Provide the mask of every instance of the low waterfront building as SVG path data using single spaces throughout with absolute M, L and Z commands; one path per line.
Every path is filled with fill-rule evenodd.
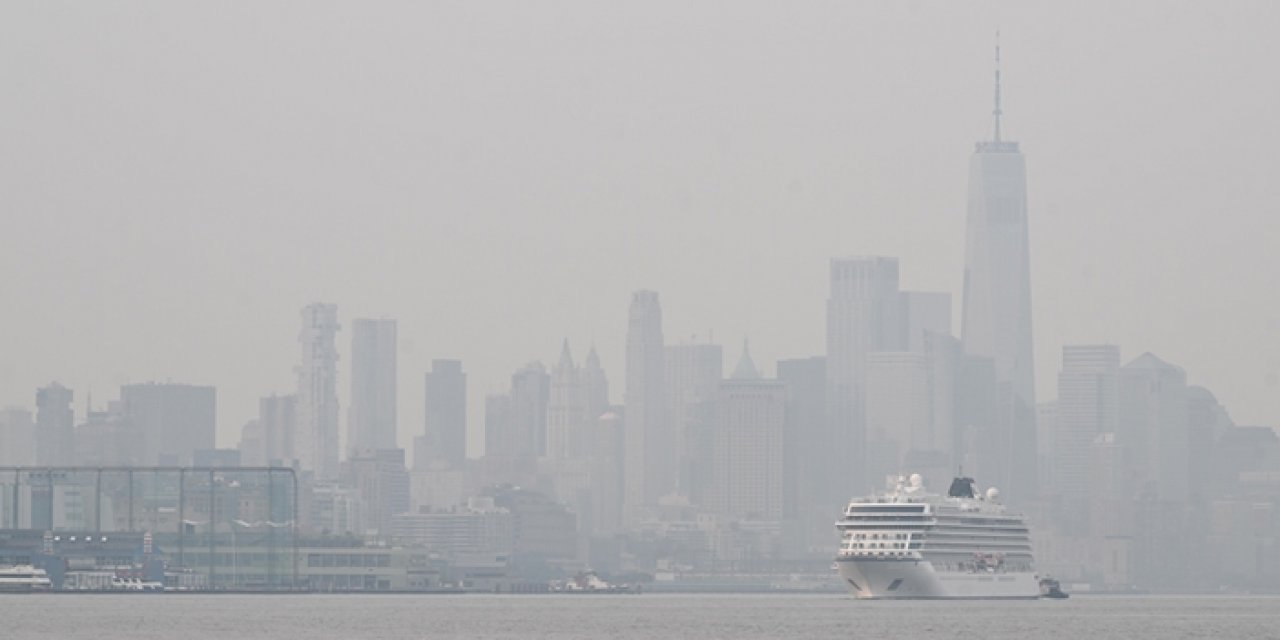
M 448 557 L 456 557 L 462 554 L 491 553 L 511 554 L 514 543 L 514 523 L 512 515 L 508 509 L 496 507 L 492 497 L 472 497 L 465 506 L 449 511 L 399 514 L 392 517 L 391 531 L 393 540 L 400 544 L 421 547 Z

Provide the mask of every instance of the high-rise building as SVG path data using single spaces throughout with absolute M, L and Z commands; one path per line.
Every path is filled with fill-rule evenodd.
M 432 361 L 432 370 L 425 375 L 425 429 L 422 445 L 415 450 L 415 467 L 425 468 L 426 463 L 437 461 L 443 462 L 454 468 L 460 468 L 466 461 L 466 435 L 467 427 L 466 404 L 466 374 L 462 369 L 462 361 L 438 359 Z
M 1052 449 L 1054 453 L 1052 490 L 1061 499 L 1060 518 L 1066 532 L 1082 533 L 1087 531 L 1092 489 L 1091 461 L 1094 456 L 1093 446 L 1100 433 L 1116 433 L 1118 416 L 1117 379 L 1120 355 L 1116 345 L 1076 345 L 1063 347 L 1063 365 L 1058 381 L 1058 396 Z
M 955 466 L 967 476 L 992 480 L 990 484 L 1002 488 L 994 479 L 1003 477 L 1002 469 L 1007 467 L 1009 442 L 1000 426 L 999 409 L 1000 398 L 994 362 L 989 358 L 960 353 L 957 357 L 954 381 L 955 403 Z
M 74 464 L 74 416 L 72 407 L 73 391 L 54 381 L 48 386 L 38 389 L 36 395 L 36 464 L 43 466 L 66 465 Z
M 485 494 L 493 496 L 495 507 L 508 509 L 512 515 L 512 527 L 515 533 L 512 554 L 513 562 L 518 563 L 527 558 L 534 558 L 554 564 L 574 560 L 577 554 L 576 516 L 564 506 L 545 494 L 528 488 L 503 486 L 486 488 Z
M 356 319 L 352 321 L 351 380 L 351 396 L 348 421 L 347 451 L 368 450 L 388 450 L 397 448 L 397 323 L 391 319 Z
M 535 460 L 545 454 L 547 433 L 547 412 L 550 390 L 550 376 L 542 363 L 535 361 L 524 366 L 513 374 L 511 388 L 511 421 L 517 456 L 531 460 Z
M 902 317 L 902 297 L 899 288 L 899 266 L 896 258 L 880 257 L 857 257 L 846 259 L 832 259 L 830 266 L 830 292 L 827 304 L 827 387 L 828 419 L 834 440 L 828 444 L 841 459 L 840 469 L 846 470 L 842 477 L 836 478 L 827 497 L 832 500 L 843 500 L 877 487 L 879 483 L 867 473 L 866 406 L 867 354 L 876 351 L 900 351 L 906 347 L 905 324 Z
M 678 490 L 695 504 L 704 502 L 706 490 L 711 480 L 710 458 L 718 388 L 723 377 L 723 350 L 721 345 L 705 343 L 687 344 L 665 346 L 665 390 L 667 395 L 666 416 L 674 435 L 669 454 L 678 461 Z
M 957 425 L 957 404 L 958 370 L 963 355 L 959 340 L 949 333 L 939 333 L 926 330 L 923 334 L 922 352 L 928 366 L 927 381 L 930 398 L 930 434 L 933 444 L 933 449 L 908 452 L 907 468 L 918 466 L 923 469 L 922 474 L 933 474 L 931 481 L 950 481 L 957 469 L 957 461 L 961 459 Z
M 1190 432 L 1188 391 L 1185 371 L 1149 353 L 1145 353 L 1121 368 L 1119 375 L 1119 423 L 1116 440 L 1123 446 L 1134 528 L 1133 580 L 1140 584 L 1192 585 L 1201 583 L 1204 574 L 1195 572 L 1192 562 L 1183 562 L 1215 546 L 1204 542 L 1203 514 L 1190 514 L 1186 507 L 1193 502 L 1188 471 Z
M 558 363 L 551 373 L 549 401 L 547 407 L 547 450 L 539 465 L 541 475 L 551 480 L 555 497 L 579 515 L 578 524 L 587 535 L 607 525 L 608 513 L 618 510 L 603 507 L 603 495 L 616 500 L 616 472 L 620 462 L 608 453 L 598 457 L 600 417 L 607 412 L 607 382 L 594 349 L 590 352 L 586 364 L 581 368 L 575 365 L 566 339 Z M 612 466 L 614 473 L 603 467 L 602 463 Z
M 1056 400 L 1037 403 L 1037 425 L 1038 465 L 1039 486 L 1049 488 L 1053 486 L 1054 471 L 1053 462 L 1055 455 L 1053 443 L 1057 428 L 1057 420 L 1058 410 Z
M 485 435 L 485 456 L 493 458 L 509 458 L 516 456 L 516 443 L 514 437 L 512 423 L 512 401 L 509 393 L 487 394 L 485 402 L 484 427 Z
M 1002 138 L 1001 125 L 999 51 L 997 47 L 995 86 L 994 131 L 992 140 L 978 143 L 970 160 L 963 304 L 962 341 L 966 354 L 993 360 L 998 388 L 1000 431 L 996 439 L 1007 444 L 996 473 L 999 477 L 981 479 L 1001 486 L 1007 499 L 1014 502 L 1036 494 L 1035 404 L 1025 162 L 1017 143 Z
M 320 482 L 312 484 L 303 484 L 303 489 L 306 493 L 304 504 L 307 505 L 301 513 L 301 530 L 311 533 L 328 534 L 362 535 L 365 531 L 360 511 L 361 499 L 358 489 L 334 482 Z
M 292 466 L 296 458 L 294 453 L 292 440 L 294 436 L 296 417 L 296 395 L 273 395 L 259 399 L 259 414 L 257 418 L 249 421 L 242 428 L 239 450 L 242 463 L 247 466 Z
M 274 395 L 261 398 L 259 402 L 259 419 L 263 432 L 263 454 L 266 464 L 271 465 L 293 466 L 298 458 L 293 439 L 297 428 L 297 395 Z
M 951 324 L 952 307 L 950 293 L 935 292 L 903 291 L 902 296 L 902 306 L 907 335 L 906 349 L 917 353 L 923 350 L 926 333 L 940 334 L 948 336 L 952 335 Z
M 808 358 L 781 360 L 777 363 L 777 379 L 786 385 L 787 393 L 784 469 L 784 504 L 792 506 L 806 516 L 815 512 L 819 513 L 824 535 L 831 506 L 818 498 L 840 474 L 838 458 L 827 454 L 832 439 L 827 429 L 826 412 L 826 363 L 824 357 L 817 356 Z
M 0 465 L 19 466 L 33 466 L 36 460 L 35 425 L 31 412 L 22 408 L 11 407 L 0 410 Z
M 608 380 L 594 345 L 590 348 L 581 372 L 588 407 L 589 433 L 587 440 L 587 466 L 589 470 L 590 504 L 585 508 L 579 507 L 581 528 L 586 535 L 602 535 L 615 532 L 621 527 L 623 488 L 624 437 L 622 419 L 623 408 L 610 404 Z
M 242 426 L 237 448 L 243 466 L 267 466 L 265 435 L 261 421 L 257 419 L 251 419 Z
M 923 354 L 906 351 L 872 352 L 867 355 L 866 412 L 868 459 L 868 472 L 874 478 L 884 478 L 888 475 L 924 474 L 925 470 L 907 465 L 908 453 L 936 451 L 939 444 L 933 433 L 932 406 L 929 385 L 929 363 Z M 930 477 L 931 482 L 937 487 L 937 477 Z
M 142 454 L 138 457 L 142 464 L 159 465 L 190 465 L 196 450 L 215 448 L 216 424 L 216 392 L 214 387 L 183 384 L 151 383 L 126 385 L 121 388 L 121 403 L 125 421 L 137 431 Z
M 437 460 L 417 463 L 410 476 L 410 511 L 414 513 L 445 510 L 464 503 L 467 496 L 472 494 L 476 488 L 473 483 L 483 481 L 467 467 L 459 468 L 452 467 L 443 461 Z
M 1134 491 L 1171 502 L 1187 502 L 1190 491 L 1188 478 L 1189 406 L 1185 371 L 1147 352 L 1119 369 L 1119 405 L 1118 438 L 1128 454 L 1127 466 L 1134 480 Z
M 610 409 L 609 384 L 594 345 L 589 349 L 582 371 L 582 380 L 587 398 L 588 416 L 593 422 Z
M 551 372 L 546 422 L 547 431 L 545 457 L 551 460 L 561 461 L 585 458 L 589 446 L 588 439 L 593 421 L 588 421 L 589 408 L 586 390 L 579 367 L 574 363 L 567 338 L 563 343 L 559 361 Z
M 867 353 L 866 411 L 868 460 L 867 470 L 871 477 L 883 479 L 888 476 L 920 474 L 931 489 L 942 491 L 958 471 L 957 464 L 962 458 L 957 437 L 956 385 L 958 368 L 962 363 L 959 341 L 948 333 L 921 329 L 915 349 L 901 351 L 880 351 Z M 937 323 L 936 328 L 945 329 L 945 324 Z
M 85 422 L 75 428 L 75 464 L 86 466 L 133 466 L 141 464 L 155 464 L 141 459 L 148 451 L 144 438 L 144 433 L 134 425 L 124 411 L 124 401 L 109 402 L 106 411 L 97 411 L 87 406 Z M 153 449 L 150 455 L 156 455 Z
M 638 522 L 644 505 L 652 505 L 678 487 L 677 462 L 671 454 L 674 436 L 665 417 L 666 394 L 665 389 L 664 342 L 662 326 L 662 313 L 657 292 L 641 290 L 633 293 L 629 311 L 626 354 L 625 425 L 624 500 L 625 516 L 628 523 Z
M 532 473 L 539 458 L 544 455 L 546 444 L 548 408 L 550 397 L 550 377 L 541 362 L 531 362 L 512 374 L 510 392 L 501 394 L 491 394 L 486 397 L 485 412 L 485 464 L 482 472 L 486 482 L 515 482 L 499 478 L 520 478 Z
M 1188 406 L 1188 467 L 1189 497 L 1194 503 L 1202 505 L 1215 491 L 1215 485 L 1222 480 L 1215 477 L 1211 465 L 1205 461 L 1212 458 L 1215 445 L 1226 431 L 1235 425 L 1226 409 L 1208 389 L 1198 386 L 1191 386 L 1187 388 Z
M 347 463 L 350 474 L 350 485 L 354 486 L 359 496 L 360 512 L 359 517 L 362 533 L 375 531 L 384 536 L 389 535 L 393 516 L 408 512 L 410 503 L 410 477 L 405 465 L 405 453 L 403 449 L 353 451 Z
M 305 307 L 301 313 L 302 324 L 299 339 L 301 350 L 301 360 L 297 369 L 298 385 L 294 446 L 301 471 L 314 473 L 317 478 L 329 480 L 337 478 L 339 471 L 339 433 L 338 426 L 339 406 L 337 392 L 337 366 L 336 333 L 340 328 L 337 318 L 337 307 L 333 304 L 315 303 Z
M 785 383 L 761 378 L 745 345 L 742 356 L 731 376 L 719 386 L 719 396 L 713 442 L 712 479 L 707 506 L 711 511 L 731 517 L 751 520 L 780 521 L 786 509 L 784 501 L 784 436 L 787 395 Z
M 224 469 L 232 469 L 244 466 L 238 449 L 206 449 L 194 451 L 192 465 L 198 467 L 208 467 Z
M 1093 558 L 1093 565 L 1103 567 L 1104 583 L 1118 585 L 1129 584 L 1127 558 L 1131 553 L 1133 542 L 1133 523 L 1135 511 L 1132 507 L 1123 459 L 1123 448 L 1117 442 L 1115 432 L 1103 432 L 1096 435 L 1090 447 L 1090 480 L 1091 490 L 1088 502 L 1088 523 L 1091 536 L 1087 546 Z
M 588 512 L 581 515 L 588 520 L 583 529 L 589 533 L 602 534 L 616 533 L 622 528 L 624 484 L 625 430 L 622 406 L 610 407 L 597 418 L 592 440 L 592 451 L 589 464 L 591 471 L 592 505 Z

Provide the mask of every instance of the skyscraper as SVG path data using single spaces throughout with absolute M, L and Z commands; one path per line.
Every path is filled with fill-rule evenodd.
M 509 393 L 486 395 L 484 420 L 485 454 L 486 458 L 502 460 L 507 460 L 517 455 L 517 445 L 513 432 L 512 399 Z
M 267 466 L 265 432 L 261 420 L 257 419 L 251 419 L 242 426 L 237 447 L 241 462 L 245 466 Z
M 74 416 L 72 407 L 73 391 L 54 381 L 48 386 L 38 389 L 36 395 L 36 464 L 44 466 L 74 464 Z
M 1071 345 L 1063 347 L 1063 367 L 1058 379 L 1058 393 L 1052 447 L 1053 489 L 1062 499 L 1060 514 L 1067 531 L 1079 533 L 1088 529 L 1089 499 L 1093 493 L 1091 462 L 1094 444 L 1100 434 L 1115 434 L 1118 423 L 1118 376 L 1120 353 L 1116 345 Z
M 138 458 L 143 465 L 192 465 L 194 451 L 215 448 L 216 418 L 216 389 L 211 386 L 165 383 L 128 384 L 121 388 L 121 399 L 125 421 L 136 430 L 142 452 Z
M 1001 118 L 999 52 L 996 48 L 994 128 L 992 140 L 977 143 L 970 161 L 962 329 L 962 341 L 966 354 L 993 360 L 998 390 L 998 441 L 1007 448 L 997 472 L 998 477 L 981 479 L 999 485 L 1012 502 L 1036 494 L 1036 459 L 1035 406 L 1025 163 L 1017 143 L 1002 139 Z
M 466 461 L 466 433 L 467 427 L 466 404 L 466 375 L 459 360 L 432 360 L 432 370 L 425 375 L 425 427 L 423 444 L 415 452 L 415 465 L 419 467 L 430 461 L 443 461 L 453 468 L 460 468 Z
M 608 381 L 594 346 L 590 349 L 580 373 L 587 405 L 586 464 L 588 489 L 584 506 L 581 492 L 575 508 L 580 515 L 579 524 L 581 530 L 588 535 L 611 533 L 620 526 L 622 495 L 623 460 L 621 408 L 609 406 Z
M 349 410 L 346 451 L 388 450 L 397 448 L 397 323 L 391 319 L 357 319 L 352 321 L 351 380 L 351 398 Z
M 0 410 L 0 465 L 25 466 L 32 466 L 35 462 L 35 426 L 31 412 L 25 409 L 16 407 L 10 407 Z
M 585 387 L 582 383 L 580 370 L 574 362 L 567 339 L 563 342 L 560 358 L 551 374 L 546 423 L 547 435 L 546 457 L 552 460 L 562 461 L 583 458 L 587 452 L 590 429 L 594 422 L 588 422 L 587 396 Z
M 135 427 L 124 411 L 124 401 L 109 402 L 105 411 L 87 407 L 85 421 L 77 426 L 75 432 L 75 464 L 85 466 L 127 466 L 150 464 L 141 457 L 148 451 L 142 430 Z M 177 429 L 190 420 L 186 417 L 174 421 L 173 428 Z M 143 421 L 143 424 L 154 429 L 155 421 Z M 178 457 L 169 457 L 169 461 L 178 462 Z M 180 409 L 174 406 L 170 411 L 176 412 Z M 154 447 L 149 455 L 156 456 Z
M 622 408 L 615 406 L 607 409 L 596 421 L 592 441 L 592 452 L 590 460 L 592 495 L 594 501 L 585 530 L 592 533 L 605 534 L 617 532 L 622 526 L 624 474 L 625 442 Z
M 1149 353 L 1145 353 L 1121 368 L 1119 374 L 1119 425 L 1116 439 L 1123 447 L 1127 486 L 1133 500 L 1126 505 L 1134 516 L 1134 538 L 1142 542 L 1134 546 L 1134 582 L 1153 584 L 1195 584 L 1202 580 L 1203 574 L 1193 572 L 1191 563 L 1169 561 L 1194 557 L 1215 545 L 1195 542 L 1195 530 L 1201 526 L 1203 515 L 1190 513 L 1185 507 L 1192 501 L 1189 480 L 1190 407 L 1185 370 Z M 1228 473 L 1240 475 L 1241 465 Z M 1253 456 L 1268 455 L 1255 448 Z M 1207 456 L 1197 456 L 1202 465 Z M 1255 546 L 1245 542 L 1244 548 Z
M 714 512 L 737 518 L 771 521 L 781 520 L 786 509 L 784 502 L 784 435 L 787 394 L 785 383 L 761 378 L 745 344 L 742 356 L 730 377 L 719 385 L 713 444 L 711 487 L 708 492 L 707 507 Z
M 866 467 L 874 480 L 890 475 L 919 473 L 929 488 L 944 488 L 957 471 L 956 410 L 956 379 L 960 350 L 958 340 L 949 334 L 921 328 L 914 348 L 907 351 L 880 351 L 867 353 L 866 415 L 869 459 Z M 945 329 L 945 323 L 931 323 L 936 327 Z
M 999 478 L 1008 461 L 1009 440 L 1001 437 L 1004 432 L 999 426 L 999 394 L 994 362 L 989 358 L 959 353 L 956 358 L 954 385 L 955 413 L 954 432 L 957 470 L 963 469 L 964 473 L 975 478 Z
M 905 351 L 880 351 L 867 354 L 866 417 L 868 450 L 872 455 L 867 461 L 868 471 L 873 479 L 883 479 L 886 475 L 920 473 L 930 480 L 935 488 L 939 486 L 935 474 L 926 474 L 927 470 L 905 465 L 909 453 L 934 451 L 939 447 L 933 432 L 931 398 L 929 386 L 929 364 L 924 354 Z
M 697 504 L 702 504 L 710 479 L 711 438 L 719 386 L 723 377 L 723 350 L 720 344 L 695 344 L 666 345 L 664 357 L 667 417 L 674 436 L 670 454 L 678 460 L 679 492 Z
M 626 354 L 624 495 L 625 517 L 630 525 L 639 521 L 643 505 L 652 505 L 661 497 L 675 489 L 677 484 L 677 464 L 672 455 L 672 435 L 665 418 L 664 344 L 661 309 L 657 292 L 642 290 L 633 293 L 629 311 Z
M 301 313 L 302 325 L 299 337 L 301 360 L 297 369 L 298 387 L 294 444 L 301 471 L 314 473 L 318 479 L 330 480 L 338 478 L 339 449 L 337 379 L 337 365 L 336 334 L 340 327 L 337 320 L 337 309 L 335 304 L 314 303 L 305 307 Z
M 855 257 L 847 259 L 833 259 L 830 264 L 830 292 L 827 304 L 827 389 L 828 417 L 833 441 L 829 443 L 832 467 L 844 470 L 843 477 L 835 478 L 827 499 L 843 500 L 872 488 L 874 480 L 866 470 L 867 454 L 865 403 L 868 353 L 878 351 L 900 351 L 906 347 L 905 324 L 902 317 L 902 297 L 899 288 L 899 266 L 896 257 Z
M 1190 432 L 1189 428 L 1190 406 L 1185 371 L 1147 352 L 1119 369 L 1119 399 L 1118 440 L 1125 446 L 1127 467 L 1134 483 L 1134 491 L 1170 502 L 1186 502 L 1190 493 L 1188 477 Z
M 909 452 L 909 456 L 917 455 L 922 457 L 909 457 L 907 467 L 917 465 L 929 467 L 930 462 L 936 479 L 949 482 L 957 468 L 957 462 L 960 458 L 957 422 L 957 404 L 958 370 L 962 359 L 960 341 L 949 333 L 937 333 L 925 330 L 921 348 L 928 364 L 928 385 L 930 396 L 931 430 L 934 446 L 933 451 Z M 930 470 L 918 471 L 927 476 Z
M 405 454 L 403 449 L 367 450 L 352 450 L 348 460 L 349 484 L 354 486 L 360 497 L 359 510 L 360 532 L 365 533 L 375 529 L 381 536 L 389 535 L 392 516 L 408 512 L 410 504 L 410 477 L 405 467 Z
M 297 395 L 274 395 L 261 398 L 259 402 L 259 421 L 262 431 L 263 456 L 266 464 L 275 465 L 292 466 L 298 457 L 294 443 L 297 421 Z
M 537 481 L 538 460 L 544 454 L 546 445 L 548 406 L 550 391 L 550 378 L 543 364 L 535 361 L 524 366 L 512 374 L 510 392 L 502 394 L 491 394 L 486 397 L 485 412 L 485 454 L 480 463 L 480 474 L 485 484 L 500 484 L 529 485 Z
M 1212 492 L 1215 480 L 1211 465 L 1205 462 L 1205 457 L 1211 457 L 1205 452 L 1212 452 L 1216 443 L 1226 430 L 1234 425 L 1226 409 L 1207 388 L 1196 386 L 1187 387 L 1188 409 L 1188 468 L 1189 498 L 1194 502 L 1202 505 Z
M 589 351 L 582 369 L 582 379 L 587 399 L 588 417 L 593 423 L 610 409 L 609 388 L 607 377 L 601 365 L 596 349 L 592 346 Z
M 1038 469 L 1039 487 L 1052 487 L 1054 475 L 1053 461 L 1054 457 L 1054 450 L 1053 441 L 1057 428 L 1057 418 L 1058 408 L 1056 399 L 1037 403 L 1037 423 Z
M 829 517 L 829 503 L 822 502 L 821 495 L 839 474 L 839 467 L 824 466 L 823 462 L 832 458 L 826 454 L 832 440 L 827 430 L 826 411 L 826 362 L 823 356 L 798 359 L 780 360 L 777 364 L 777 378 L 787 386 L 784 475 L 785 504 L 793 506 L 807 517 L 814 512 L 818 513 L 825 535 Z
M 534 461 L 545 454 L 547 439 L 547 412 L 550 390 L 550 377 L 542 363 L 535 360 L 513 373 L 511 387 L 511 424 L 516 456 Z
M 948 336 L 952 336 L 952 318 L 951 294 L 942 292 L 903 291 L 902 295 L 903 313 L 907 333 L 906 348 L 911 351 L 918 352 L 923 351 L 926 332 Z
M 551 373 L 549 401 L 547 405 L 547 449 L 539 467 L 540 475 L 551 479 L 556 499 L 570 507 L 579 517 L 578 523 L 584 533 L 590 532 L 603 523 L 596 513 L 602 506 L 602 495 L 609 494 L 617 500 L 615 483 L 618 460 L 603 461 L 608 455 L 598 456 L 597 438 L 600 418 L 608 409 L 604 375 L 594 350 L 590 352 L 585 366 L 579 367 L 574 363 L 567 339 L 563 344 L 560 360 Z M 602 461 L 615 467 L 613 475 L 601 466 Z

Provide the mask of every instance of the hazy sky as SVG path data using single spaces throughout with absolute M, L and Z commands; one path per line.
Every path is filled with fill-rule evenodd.
M 1280 3 L 1268 2 L 693 2 L 36 2 L 0 3 L 0 301 L 0 404 L 32 407 L 35 387 L 56 379 L 76 389 L 78 417 L 90 387 L 98 405 L 129 381 L 169 380 L 218 386 L 219 445 L 232 447 L 261 394 L 293 390 L 300 307 L 314 299 L 337 303 L 345 328 L 354 317 L 396 317 L 400 334 L 400 431 L 403 444 L 422 427 L 422 375 L 433 357 L 461 357 L 469 374 L 473 432 L 478 433 L 482 395 L 505 388 L 511 371 L 532 358 L 552 363 L 565 336 L 580 359 L 594 340 L 620 402 L 627 305 L 633 288 L 659 290 L 670 342 L 713 329 L 732 365 L 744 334 L 767 372 L 776 359 L 823 353 L 827 262 L 832 255 L 899 255 L 905 288 L 952 291 L 959 311 L 967 166 L 973 143 L 990 135 L 992 35 L 1000 27 L 1005 61 L 1006 130 L 1027 153 L 1039 399 L 1053 398 L 1062 343 L 1112 342 L 1127 361 L 1147 350 L 1186 368 L 1190 382 L 1210 387 L 1240 423 L 1280 424 L 1280 40 Z M 342 401 L 349 399 L 350 331 L 340 333 Z

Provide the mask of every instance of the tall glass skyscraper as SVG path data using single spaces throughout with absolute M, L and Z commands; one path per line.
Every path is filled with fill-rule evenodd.
M 438 359 L 432 361 L 432 371 L 425 374 L 425 427 L 421 450 L 416 452 L 415 465 L 426 468 L 426 463 L 432 460 L 447 461 L 451 468 L 460 468 L 466 461 L 466 435 L 467 427 L 466 404 L 466 375 L 459 360 L 446 360 Z
M 665 402 L 664 339 L 662 329 L 662 314 L 657 292 L 641 290 L 634 292 L 629 310 L 626 355 L 624 453 L 624 516 L 629 525 L 638 524 L 643 507 L 656 504 L 659 499 L 676 489 L 678 464 L 674 457 L 673 437 L 665 418 Z
M 336 304 L 313 303 L 302 310 L 302 326 L 299 336 L 302 360 L 297 368 L 298 388 L 294 439 L 295 455 L 303 472 L 313 472 L 317 478 L 328 480 L 337 478 L 339 470 L 338 401 L 336 386 L 338 356 L 335 344 L 336 333 L 339 329 Z
M 826 395 L 828 428 L 832 439 L 828 444 L 828 455 L 817 464 L 827 469 L 833 479 L 831 499 L 845 500 L 851 495 L 859 495 L 880 487 L 883 480 L 870 470 L 866 426 L 867 353 L 881 351 L 900 351 L 906 347 L 905 325 L 903 321 L 898 259 L 889 257 L 866 256 L 830 260 L 830 290 L 827 306 Z
M 990 359 L 995 368 L 998 404 L 995 424 L 978 427 L 994 431 L 976 440 L 984 446 L 1004 449 L 988 459 L 994 460 L 994 468 L 972 470 L 983 483 L 997 483 L 1012 501 L 1036 494 L 1036 451 L 1035 406 L 1025 163 L 1017 143 L 1002 139 L 999 52 L 996 47 L 994 128 L 992 140 L 977 143 L 970 162 L 962 330 L 962 341 L 967 355 Z
M 394 319 L 356 319 L 352 321 L 351 376 L 351 396 L 348 421 L 348 436 L 345 453 L 352 455 L 357 452 L 398 449 L 397 432 L 397 324 Z

